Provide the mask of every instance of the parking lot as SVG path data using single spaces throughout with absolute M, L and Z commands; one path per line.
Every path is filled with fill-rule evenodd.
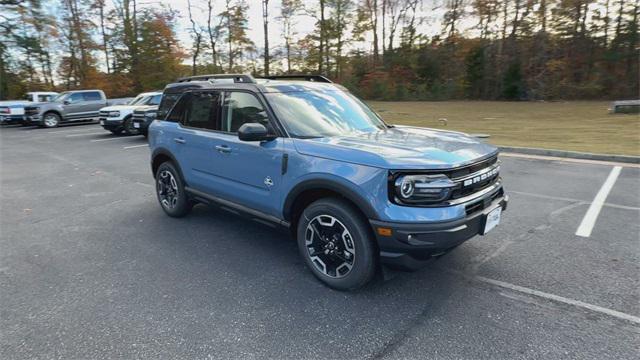
M 508 154 L 502 157 L 502 174 L 511 201 L 499 227 L 487 236 L 477 237 L 422 270 L 413 273 L 389 272 L 386 279 L 355 293 L 338 292 L 321 285 L 305 267 L 296 246 L 287 233 L 215 208 L 198 205 L 186 219 L 167 218 L 157 203 L 149 163 L 149 150 L 143 137 L 116 137 L 94 124 L 49 129 L 0 127 L 0 358 L 201 358 L 429 358 L 502 359 L 533 358 L 637 359 L 640 343 L 640 167 L 629 165 L 529 158 Z

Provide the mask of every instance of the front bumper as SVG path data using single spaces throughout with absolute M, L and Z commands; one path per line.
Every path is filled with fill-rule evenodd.
M 123 125 L 123 119 L 117 119 L 111 118 L 99 117 L 99 124 L 106 130 L 115 130 L 122 127 Z
M 132 121 L 133 125 L 133 127 L 137 129 L 140 133 L 144 134 L 148 132 L 148 128 L 153 121 L 155 119 L 150 119 L 146 117 L 143 118 L 139 117 L 134 117 Z
M 0 115 L 0 124 L 2 124 L 21 123 L 25 121 L 25 116 L 23 115 Z
M 26 125 L 41 125 L 43 124 L 43 120 L 41 116 L 39 115 L 27 115 L 29 116 L 25 116 L 23 122 Z
M 382 263 L 397 268 L 405 270 L 414 270 L 423 266 L 435 256 L 445 253 L 473 237 L 482 233 L 486 222 L 487 214 L 499 206 L 505 211 L 508 203 L 508 195 L 501 194 L 485 203 L 482 210 L 477 211 L 460 220 L 432 223 L 398 223 L 370 220 L 377 238 Z M 391 236 L 383 236 L 378 233 L 378 228 L 391 229 Z

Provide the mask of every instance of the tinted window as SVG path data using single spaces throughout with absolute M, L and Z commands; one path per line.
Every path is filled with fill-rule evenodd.
M 74 93 L 70 95 L 67 100 L 73 103 L 78 102 L 84 101 L 84 98 L 83 93 Z
M 162 97 L 162 98 L 158 111 L 158 119 L 164 119 L 177 101 L 180 98 L 181 94 L 175 94 L 177 93 L 171 94 L 172 93 L 167 94 L 165 93 Z
M 188 102 L 190 98 L 190 94 L 185 94 L 187 95 L 180 97 L 176 104 L 175 100 L 171 102 L 171 108 L 168 109 L 171 111 L 167 116 L 167 112 L 165 110 L 166 119 L 163 120 L 174 122 L 180 122 L 182 119 L 185 106 Z M 158 112 L 157 119 L 163 119 L 160 114 L 160 109 Z M 164 99 L 168 97 L 165 95 Z M 176 94 L 172 94 L 175 95 L 180 95 Z M 164 105 L 164 100 L 163 102 Z
M 204 92 L 200 93 L 194 93 L 190 94 L 188 103 L 183 121 L 184 126 L 214 130 L 220 130 L 220 123 L 219 110 L 220 96 L 219 92 Z
M 222 131 L 229 132 L 236 132 L 244 123 L 261 123 L 269 128 L 267 115 L 259 100 L 252 94 L 244 92 L 226 92 L 225 97 L 223 111 Z
M 50 95 L 40 95 L 36 96 L 38 97 L 37 101 L 42 102 L 47 102 L 51 100 L 52 96 Z
M 87 101 L 97 101 L 102 100 L 101 94 L 98 92 L 85 92 L 84 95 L 84 100 Z

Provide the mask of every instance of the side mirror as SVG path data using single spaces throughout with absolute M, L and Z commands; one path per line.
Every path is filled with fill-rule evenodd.
M 240 140 L 245 141 L 264 141 L 273 140 L 276 136 L 269 134 L 267 129 L 264 125 L 257 123 L 244 123 L 238 130 L 238 136 Z
M 68 105 L 72 103 L 70 102 L 72 101 L 66 100 L 62 103 L 65 105 Z

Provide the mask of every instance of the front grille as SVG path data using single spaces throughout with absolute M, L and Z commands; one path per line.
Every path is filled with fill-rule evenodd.
M 442 201 L 437 203 L 411 204 L 413 206 L 427 207 L 452 205 L 465 203 L 469 201 L 473 201 L 474 195 L 482 196 L 486 193 L 491 191 L 491 187 L 500 183 L 500 163 L 496 154 L 490 158 L 462 167 L 449 170 L 428 170 L 412 172 L 409 174 L 445 174 L 454 183 L 449 194 Z M 400 172 L 392 172 L 389 176 L 388 188 L 390 200 L 396 203 L 400 202 L 395 195 L 395 184 L 397 177 L 408 173 Z M 483 195 L 479 193 L 484 191 Z
M 133 120 L 142 121 L 144 122 L 145 116 L 145 112 L 142 112 L 134 111 L 132 118 Z
M 34 107 L 25 107 L 25 115 L 30 116 L 37 115 L 38 113 L 38 108 Z
M 503 195 L 503 189 L 499 189 L 501 190 L 495 192 L 490 196 L 482 200 L 465 206 L 465 212 L 467 216 L 483 210 L 489 206 L 493 201 Z
M 107 111 L 100 111 L 99 114 L 100 117 L 108 117 L 109 112 Z

